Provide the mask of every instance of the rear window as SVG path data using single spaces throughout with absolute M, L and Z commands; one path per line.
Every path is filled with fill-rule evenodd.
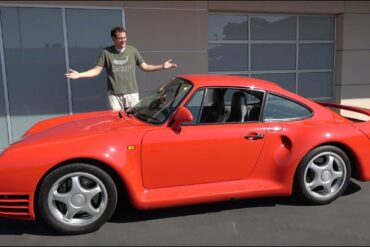
M 263 120 L 266 121 L 295 120 L 298 119 L 307 118 L 312 115 L 312 111 L 306 107 L 296 102 L 286 98 L 273 94 L 269 94 L 267 98 L 267 102 L 265 108 Z

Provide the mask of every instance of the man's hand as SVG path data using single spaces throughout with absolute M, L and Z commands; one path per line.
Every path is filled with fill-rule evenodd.
M 67 73 L 65 74 L 67 78 L 73 79 L 77 79 L 80 78 L 79 72 L 75 71 L 76 70 L 69 69 L 69 73 Z
M 164 69 L 177 68 L 177 64 L 171 63 L 172 59 L 170 59 L 166 61 L 163 65 L 163 67 Z
M 140 67 L 143 71 L 148 72 L 156 71 L 164 69 L 176 68 L 177 66 L 177 64 L 171 63 L 172 59 L 170 59 L 168 60 L 162 64 L 155 65 L 147 64 L 144 61 L 140 66 Z

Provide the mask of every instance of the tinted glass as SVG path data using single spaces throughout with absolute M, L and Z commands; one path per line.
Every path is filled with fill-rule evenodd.
M 303 95 L 326 95 L 324 97 L 333 97 L 330 89 L 326 88 L 329 84 L 333 85 L 333 81 L 328 82 L 333 74 L 335 49 L 335 16 L 289 16 L 269 14 L 259 15 L 254 14 L 246 16 L 228 14 L 210 14 L 209 20 L 208 47 L 208 58 L 209 72 L 217 72 L 264 79 L 278 84 L 289 91 Z M 315 75 L 305 75 L 297 81 L 298 73 L 305 72 L 318 72 L 322 74 L 323 70 L 331 71 L 330 75 L 317 75 L 317 81 L 321 81 L 323 89 L 315 85 L 308 85 L 306 81 Z M 240 24 L 245 17 L 246 28 L 235 29 L 234 35 L 229 35 L 227 39 L 223 34 L 224 27 L 233 22 L 237 22 L 238 17 Z M 246 35 L 240 36 L 245 30 L 249 31 L 250 38 L 245 39 Z M 298 43 L 297 39 L 303 41 Z
M 213 72 L 218 71 L 241 71 L 248 70 L 248 46 L 245 44 L 220 44 L 214 45 L 209 44 L 208 49 L 208 57 L 209 71 Z
M 302 95 L 306 97 L 314 98 L 321 97 L 332 97 L 333 95 L 333 72 L 329 72 L 327 73 L 300 73 L 298 79 L 299 77 L 299 84 L 298 92 Z
M 254 40 L 296 40 L 296 34 L 297 16 L 250 16 L 251 34 L 251 39 Z
M 7 122 L 6 116 L 5 101 L 4 90 L 2 72 L 1 67 L 2 65 L 0 60 L 0 151 L 9 145 L 8 135 Z
M 325 103 L 334 103 L 333 100 L 334 99 L 320 99 L 316 100 L 313 101 L 317 102 L 319 102 L 322 103 L 320 102 Z
M 169 118 L 192 88 L 192 84 L 188 81 L 184 80 L 180 78 L 173 78 L 172 80 L 162 86 L 152 94 L 140 100 L 138 104 L 133 108 L 135 117 L 147 123 L 160 124 L 164 122 Z
M 299 69 L 333 69 L 334 65 L 334 44 L 299 44 Z
M 250 76 L 257 78 L 263 79 L 269 81 L 274 82 L 284 88 L 292 92 L 296 92 L 296 77 L 294 73 L 285 74 L 285 73 L 279 74 L 281 73 L 277 74 L 253 74 Z
M 70 68 L 74 69 L 81 72 L 95 67 L 100 51 L 104 47 L 112 45 L 112 40 L 110 36 L 110 30 L 115 26 L 122 25 L 122 12 L 119 10 L 96 10 L 66 9 L 66 15 Z M 91 78 L 75 80 L 71 80 L 72 96 L 72 109 L 74 113 L 109 109 L 107 102 L 107 90 L 106 73 L 104 69 L 102 74 L 95 78 Z
M 225 111 L 224 94 L 224 90 L 222 89 L 216 88 L 218 89 L 208 89 L 206 90 L 206 94 L 203 102 L 200 120 L 200 123 L 216 123 L 223 122 L 223 119 Z
M 265 108 L 264 117 L 264 121 L 271 121 L 284 120 L 302 118 L 311 116 L 311 111 L 305 107 L 293 101 L 276 95 L 270 94 L 268 96 L 267 103 Z
M 258 91 L 226 88 L 215 88 L 213 89 L 207 89 L 205 97 L 202 106 L 200 121 L 200 123 L 208 124 L 213 123 L 238 123 L 258 121 L 260 115 L 263 96 L 263 92 Z
M 335 17 L 333 16 L 300 16 L 299 19 L 299 39 L 302 40 L 334 40 L 335 38 Z
M 225 122 L 249 122 L 258 121 L 260 116 L 262 100 L 263 98 L 263 92 L 259 91 L 247 90 L 232 89 L 228 89 L 225 94 L 224 99 L 225 97 L 225 105 L 226 113 Z
M 296 58 L 296 46 L 293 44 L 251 44 L 251 62 L 252 70 L 291 70 L 295 69 L 296 63 L 295 64 Z
M 208 40 L 248 40 L 248 17 L 239 15 L 214 15 L 210 14 L 208 18 Z
M 193 121 L 191 122 L 186 122 L 182 124 L 185 125 L 191 125 L 197 123 L 198 120 L 204 94 L 204 90 L 201 90 L 197 91 L 188 103 L 187 102 L 186 108 L 188 108 L 192 114 L 193 116 Z
M 1 18 L 3 30 L 3 36 L 9 98 L 11 121 L 13 133 L 13 140 L 16 141 L 30 127 L 38 121 L 55 116 L 68 114 L 68 103 L 67 82 L 65 76 L 65 59 L 62 22 L 62 13 L 61 9 L 32 8 L 9 8 L 5 7 L 1 9 Z

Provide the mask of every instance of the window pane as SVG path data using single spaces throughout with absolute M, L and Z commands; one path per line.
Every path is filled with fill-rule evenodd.
M 70 67 L 78 71 L 85 71 L 91 68 L 95 67 L 100 51 L 104 47 L 112 45 L 112 41 L 110 35 L 110 30 L 115 26 L 122 25 L 122 12 L 119 10 L 93 10 L 67 9 L 66 14 Z M 95 78 L 91 78 L 75 80 L 71 80 L 73 113 L 110 109 L 107 103 L 107 90 L 106 73 L 104 69 L 104 73 Z
M 299 19 L 299 39 L 302 40 L 334 40 L 335 38 L 335 17 L 333 16 L 300 16 Z
M 62 17 L 61 9 L 31 8 L 9 8 L 5 7 L 1 9 L 1 19 L 2 23 L 6 66 L 11 120 L 13 132 L 13 140 L 16 141 L 32 125 L 40 120 L 55 116 L 68 114 L 68 108 L 67 81 L 65 77 L 65 59 L 63 38 Z
M 300 73 L 298 79 L 299 77 L 298 89 L 298 93 L 306 97 L 312 98 L 319 97 L 332 97 L 333 95 L 333 73 Z
M 252 70 L 295 70 L 296 49 L 294 44 L 252 44 L 251 47 L 251 60 Z
M 297 17 L 293 16 L 254 16 L 250 18 L 251 24 L 251 39 L 254 40 L 296 40 L 296 29 Z
M 211 13 L 208 17 L 208 40 L 248 40 L 248 17 L 239 15 L 212 15 Z
M 227 117 L 225 119 L 226 122 L 245 122 L 247 117 L 247 96 L 244 91 L 240 90 L 233 90 L 231 89 L 226 92 L 225 96 Z
M 217 88 L 218 89 L 207 89 L 204 101 L 203 101 L 201 117 L 200 118 L 200 123 L 218 123 L 223 122 L 223 120 L 225 112 L 224 91 L 225 90 L 221 89 Z
M 4 93 L 3 80 L 1 67 L 2 65 L 0 61 L 0 150 L 3 149 L 9 145 L 8 136 L 7 124 L 6 119 L 5 98 Z
M 270 94 L 269 94 L 266 105 L 264 115 L 264 121 L 271 121 L 293 119 L 307 117 L 311 115 L 311 111 L 305 107 L 295 102 L 285 98 L 276 95 Z
M 227 44 L 213 45 L 209 44 L 208 49 L 208 54 L 209 70 L 210 72 L 221 71 L 241 71 L 248 70 L 248 46 L 245 44 Z
M 334 44 L 300 44 L 299 47 L 299 69 L 333 69 L 334 59 Z
M 260 91 L 225 88 L 216 88 L 214 89 L 207 89 L 206 96 L 202 105 L 202 109 L 200 123 L 237 123 L 259 121 L 261 109 L 262 101 L 264 93 Z
M 261 110 L 261 106 L 263 97 L 263 92 L 259 91 L 249 90 L 244 90 L 228 89 L 226 92 L 224 97 L 225 101 L 225 113 L 224 122 L 248 122 L 259 121 L 259 118 Z
M 204 90 L 199 90 L 201 91 L 197 91 L 195 94 L 187 104 L 186 106 L 192 114 L 193 116 L 193 121 L 191 122 L 186 122 L 182 125 L 191 125 L 197 123 L 201 107 L 203 97 L 204 93 Z
M 286 89 L 292 92 L 296 92 L 296 82 L 295 74 L 291 73 L 287 74 L 252 74 L 252 77 L 258 78 L 273 82 L 277 83 L 277 84 Z
M 334 100 L 332 98 L 330 99 L 324 99 L 314 100 L 315 102 L 322 103 L 336 103 L 332 101 Z

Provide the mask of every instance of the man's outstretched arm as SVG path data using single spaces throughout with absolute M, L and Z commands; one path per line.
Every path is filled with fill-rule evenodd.
M 140 66 L 140 67 L 143 71 L 147 72 L 156 71 L 164 69 L 177 68 L 177 64 L 171 63 L 172 59 L 170 59 L 168 60 L 162 64 L 158 65 L 145 64 L 147 63 L 143 62 Z
M 99 76 L 103 69 L 103 67 L 99 66 L 95 66 L 95 67 L 89 70 L 83 72 L 79 72 L 71 69 L 69 69 L 69 73 L 67 73 L 65 74 L 67 78 L 74 79 L 85 78 L 89 78 Z

